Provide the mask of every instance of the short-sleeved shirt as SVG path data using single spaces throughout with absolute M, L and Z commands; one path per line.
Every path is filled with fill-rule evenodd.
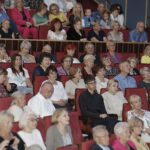
M 12 35 L 13 33 L 11 29 L 8 30 L 8 32 L 4 32 L 1 28 L 0 30 L 0 38 L 12 38 Z
M 44 16 L 42 17 L 37 14 L 33 15 L 33 18 L 35 18 L 36 22 L 37 25 L 42 23 L 46 22 L 48 18 L 46 17 L 48 16 Z

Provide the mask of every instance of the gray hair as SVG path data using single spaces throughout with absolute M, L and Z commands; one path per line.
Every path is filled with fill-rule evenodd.
M 44 81 L 43 81 L 40 87 L 39 92 L 41 92 L 42 88 L 47 85 L 51 85 L 53 87 L 52 83 L 48 80 Z
M 150 68 L 148 67 L 144 67 L 140 69 L 140 74 L 143 75 L 144 75 L 145 72 L 149 72 L 150 74 Z
M 25 96 L 25 94 L 19 91 L 14 92 L 11 96 L 12 100 L 12 104 L 15 104 L 16 102 L 16 98 L 18 98 L 22 96 Z
M 20 49 L 23 49 L 24 47 L 28 47 L 29 51 L 31 48 L 31 43 L 27 40 L 23 40 L 25 41 L 22 41 L 20 45 Z
M 129 126 L 127 122 L 120 122 L 116 124 L 114 128 L 114 132 L 117 137 L 120 137 L 123 132 L 124 134 L 125 129 L 129 128 Z
M 102 125 L 99 125 L 95 126 L 92 130 L 93 136 L 97 134 L 96 133 L 104 131 L 107 131 L 106 127 Z
M 88 59 L 92 59 L 94 61 L 95 60 L 95 56 L 90 54 L 86 54 L 88 55 L 85 55 L 83 59 L 84 61 L 84 62 L 88 60 Z

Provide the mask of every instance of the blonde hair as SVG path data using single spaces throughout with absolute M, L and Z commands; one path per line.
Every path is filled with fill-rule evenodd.
M 150 45 L 147 45 L 144 50 L 144 55 L 147 55 L 147 51 L 150 49 Z
M 14 92 L 11 96 L 12 100 L 12 101 L 11 105 L 16 104 L 17 104 L 18 100 L 17 98 L 23 96 L 25 96 L 25 94 L 19 91 Z
M 58 122 L 58 118 L 61 116 L 62 112 L 67 112 L 67 110 L 63 108 L 59 108 L 61 109 L 56 109 L 52 116 L 52 122 L 53 124 L 57 124 Z
M 113 83 L 117 83 L 118 85 L 118 81 L 114 79 L 109 79 L 111 80 L 108 80 L 107 84 L 107 88 L 109 88 Z
M 24 47 L 28 47 L 29 51 L 31 48 L 31 43 L 27 40 L 25 40 L 21 42 L 20 47 L 21 51 Z
M 131 95 L 129 98 L 129 103 L 132 104 L 134 103 L 132 102 L 136 99 L 138 99 L 141 103 L 141 97 L 137 95 Z
M 76 4 L 73 8 L 73 13 L 75 17 L 80 17 L 78 18 L 82 19 L 84 15 L 83 8 L 81 3 L 76 3 Z M 77 16 L 76 9 L 77 5 L 80 6 L 81 10 L 80 14 L 79 15 L 81 16 Z
M 70 75 L 70 78 L 73 79 L 76 73 L 80 70 L 82 69 L 80 67 L 76 67 L 72 66 L 69 71 Z
M 112 30 L 114 28 L 115 24 L 118 24 L 120 28 L 120 23 L 117 21 L 113 21 L 112 24 Z
M 116 45 L 114 41 L 112 40 L 108 40 L 106 43 L 107 48 L 112 44 Z

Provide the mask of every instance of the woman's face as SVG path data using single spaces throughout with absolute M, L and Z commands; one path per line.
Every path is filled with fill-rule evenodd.
M 81 79 L 82 75 L 81 69 L 78 69 L 78 70 L 74 76 L 76 78 L 79 80 Z
M 116 82 L 114 82 L 111 84 L 110 85 L 108 88 L 109 91 L 113 93 L 116 93 L 118 90 L 118 83 Z
M 59 117 L 58 118 L 58 123 L 65 125 L 68 125 L 69 123 L 69 121 L 70 119 L 67 111 L 63 111 Z
M 150 58 L 150 47 L 147 51 L 147 54 Z
M 28 118 L 27 123 L 27 127 L 31 130 L 36 129 L 37 125 L 37 118 L 33 115 L 32 115 Z
M 143 124 L 141 122 L 137 122 L 139 123 L 134 127 L 133 126 L 133 131 L 132 131 L 136 136 L 140 136 L 143 130 Z
M 107 47 L 110 52 L 115 52 L 115 47 L 116 49 L 115 43 L 109 43 L 109 45 Z
M 20 95 L 22 96 L 19 96 L 16 98 L 18 102 L 17 105 L 22 108 L 26 105 L 26 102 L 25 95 Z
M 141 100 L 140 102 L 139 98 L 134 98 L 132 101 L 131 105 L 132 109 L 138 110 L 141 109 Z
M 136 66 L 137 64 L 135 59 L 132 59 L 129 61 L 130 65 L 131 68 L 136 68 Z
M 13 119 L 10 117 L 6 117 L 4 121 L 3 122 L 3 130 L 7 132 L 7 133 L 11 132 L 13 125 Z
M 48 9 L 44 8 L 41 10 L 41 14 L 44 16 L 46 14 L 47 10 Z
M 21 66 L 22 64 L 22 60 L 20 56 L 17 56 L 15 60 L 15 66 Z
M 23 4 L 22 0 L 18 0 L 16 4 L 16 7 L 19 8 L 23 8 L 24 5 Z
M 85 66 L 92 69 L 94 66 L 94 60 L 93 59 L 89 59 L 85 61 Z
M 56 22 L 54 25 L 55 29 L 55 31 L 59 31 L 61 26 L 60 22 Z
M 6 55 L 6 51 L 5 48 L 0 48 L 0 56 L 3 57 Z
M 57 6 L 53 6 L 52 8 L 51 6 L 51 12 L 53 15 L 57 15 L 59 12 L 59 8 Z
M 80 13 L 81 11 L 81 6 L 77 4 L 75 7 L 75 11 L 76 13 Z
M 70 57 L 68 57 L 64 59 L 63 66 L 64 68 L 69 69 L 71 67 L 72 61 Z
M 118 23 L 114 23 L 113 30 L 118 31 L 120 29 L 120 25 Z
M 105 19 L 103 20 L 108 20 L 109 18 L 109 17 L 108 13 L 104 13 L 103 18 Z
M 50 70 L 49 73 L 48 78 L 51 80 L 56 80 L 57 78 L 57 72 Z
M 96 75 L 97 76 L 100 78 L 104 78 L 106 72 L 104 68 L 103 68 L 99 69 L 99 70 Z
M 107 58 L 103 58 L 103 64 L 106 66 L 111 66 L 111 62 L 110 58 L 106 57 Z
M 5 20 L 4 22 L 3 20 L 2 27 L 7 30 L 10 28 L 10 22 L 8 20 Z
M 29 54 L 30 49 L 29 48 L 27 45 L 25 46 L 21 49 L 21 53 L 25 54 Z
M 120 137 L 121 140 L 127 142 L 130 138 L 130 133 L 129 128 L 125 128 L 122 130 L 124 130 Z
M 67 55 L 68 55 L 72 57 L 73 57 L 75 53 L 75 49 L 74 48 L 70 49 L 72 48 L 68 49 L 67 50 Z
M 117 17 L 119 15 L 119 11 L 117 10 L 115 10 L 112 12 L 113 16 Z
M 81 30 L 82 29 L 82 25 L 81 21 L 79 21 L 74 24 L 74 25 L 77 30 Z
M 44 68 L 48 68 L 50 66 L 51 62 L 50 58 L 46 57 L 44 57 L 41 63 L 41 64 Z

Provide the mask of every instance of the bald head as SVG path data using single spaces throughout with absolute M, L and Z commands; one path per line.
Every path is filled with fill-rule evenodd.
M 121 62 L 119 66 L 121 71 L 121 73 L 128 74 L 130 71 L 130 65 L 128 61 L 124 61 L 122 62 Z

